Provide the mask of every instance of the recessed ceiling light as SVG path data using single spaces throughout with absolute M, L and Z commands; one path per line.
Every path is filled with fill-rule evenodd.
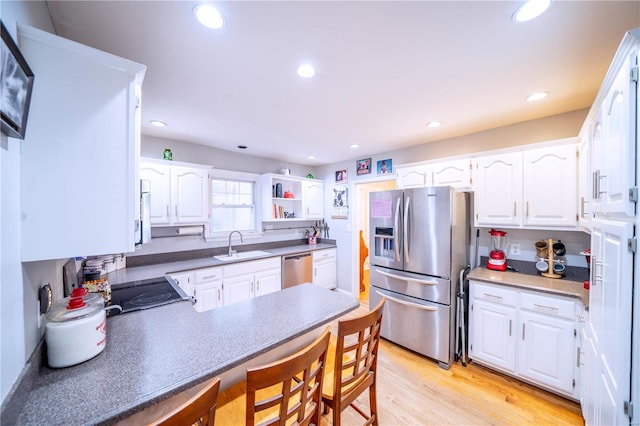
M 548 94 L 548 92 L 537 92 L 527 97 L 526 100 L 531 102 L 540 100 L 545 98 Z
M 313 66 L 309 64 L 303 64 L 298 67 L 297 72 L 300 77 L 307 78 L 313 77 L 315 74 L 315 70 Z
M 166 127 L 167 125 L 167 123 L 159 120 L 152 120 L 151 119 L 150 124 L 157 127 Z
M 195 16 L 201 24 L 208 28 L 213 29 L 217 29 L 221 28 L 224 24 L 224 20 L 222 16 L 218 10 L 210 4 L 203 3 L 195 6 L 193 12 Z
M 350 145 L 351 150 L 352 149 L 356 149 L 359 148 L 359 145 L 357 144 L 354 144 Z
M 315 159 L 317 158 L 313 155 L 310 155 L 306 158 L 308 159 L 312 159 L 310 160 Z
M 513 14 L 512 19 L 517 22 L 525 22 L 533 19 L 537 17 L 543 13 L 549 8 L 551 4 L 551 0 L 528 0 L 517 9 Z
M 428 127 L 433 128 L 439 127 L 441 124 L 441 122 L 437 121 L 432 121 L 427 124 Z

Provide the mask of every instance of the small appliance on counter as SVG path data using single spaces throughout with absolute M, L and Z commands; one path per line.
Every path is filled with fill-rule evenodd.
M 491 244 L 489 258 L 487 264 L 488 269 L 500 271 L 506 271 L 508 267 L 507 262 L 507 256 L 510 244 L 510 240 L 506 232 L 498 230 L 492 229 L 489 231 Z

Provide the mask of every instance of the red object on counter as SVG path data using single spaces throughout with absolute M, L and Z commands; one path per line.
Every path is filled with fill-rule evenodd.
M 587 280 L 583 282 L 583 285 L 584 289 L 589 290 L 590 288 L 590 281 Z

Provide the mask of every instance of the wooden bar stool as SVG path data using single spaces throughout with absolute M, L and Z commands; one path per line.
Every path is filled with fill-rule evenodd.
M 338 321 L 338 332 L 333 373 L 326 378 L 321 401 L 325 404 L 325 415 L 331 407 L 333 411 L 333 425 L 339 426 L 341 422 L 341 412 L 351 405 L 355 410 L 367 420 L 366 425 L 378 425 L 376 398 L 376 380 L 377 358 L 383 309 L 385 300 L 384 296 L 377 306 L 367 314 L 353 319 Z M 354 400 L 367 389 L 369 390 L 369 402 L 370 414 L 368 415 L 353 404 Z
M 247 369 L 246 420 L 246 425 L 252 426 L 258 421 L 263 425 L 283 425 L 287 424 L 304 425 L 319 425 L 322 388 L 326 357 L 330 336 L 330 326 L 314 342 L 286 358 L 258 367 Z
M 220 378 L 215 378 L 206 386 L 192 397 L 192 398 L 170 412 L 149 424 L 149 426 L 176 426 L 197 425 L 201 426 L 205 425 L 210 426 L 214 425 L 215 414 L 220 384 Z

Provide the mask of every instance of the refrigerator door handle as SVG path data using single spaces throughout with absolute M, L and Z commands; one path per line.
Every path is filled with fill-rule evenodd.
M 378 291 L 376 291 L 377 294 L 393 302 L 415 308 L 427 311 L 437 311 L 438 309 L 434 307 L 426 306 L 413 303 L 404 301 L 382 293 Z
M 393 239 L 395 259 L 396 262 L 400 260 L 399 245 L 397 240 L 399 227 L 399 222 L 400 204 L 401 200 L 398 197 L 396 204 L 395 215 L 394 232 Z
M 396 275 L 382 271 L 378 269 L 375 271 L 381 275 L 400 280 L 414 282 L 419 284 L 428 285 L 436 285 L 439 284 L 435 281 L 425 280 L 414 278 L 404 276 Z
M 403 247 L 404 253 L 405 263 L 410 263 L 410 257 L 408 243 L 408 222 L 409 212 L 410 200 L 410 196 L 407 196 L 405 202 L 404 210 L 403 227 Z

